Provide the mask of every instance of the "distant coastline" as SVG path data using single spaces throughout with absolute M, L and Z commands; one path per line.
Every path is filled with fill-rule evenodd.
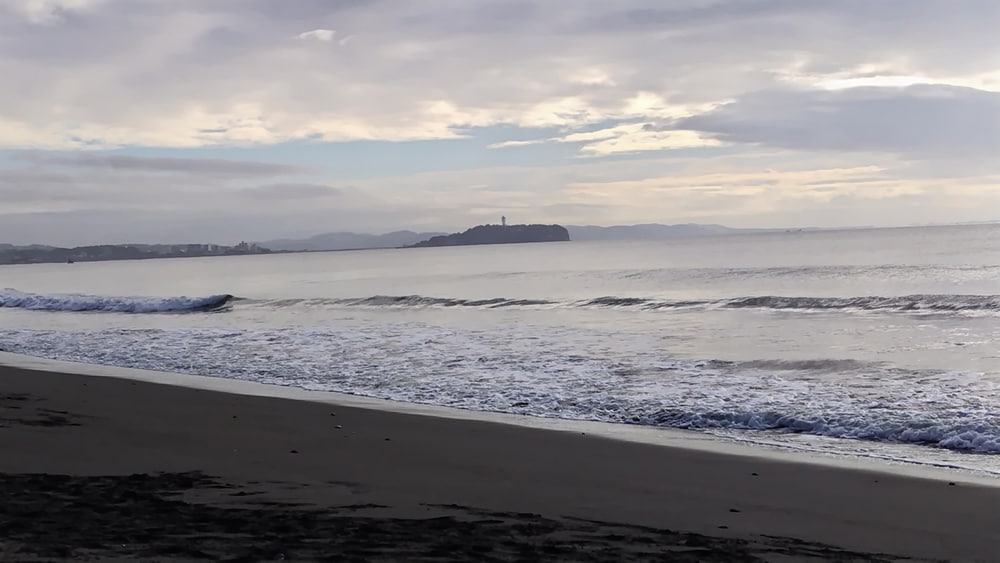
M 38 245 L 24 246 L 0 245 L 0 265 L 55 263 L 68 263 L 121 260 L 133 260 L 167 258 L 223 256 L 259 254 L 268 254 L 273 252 L 255 243 L 242 242 L 233 246 L 205 244 L 152 245 L 138 244 L 85 246 L 69 248 Z
M 0 265 L 30 264 L 178 258 L 366 250 L 407 248 L 440 236 L 454 236 L 439 232 L 395 231 L 378 235 L 339 231 L 323 233 L 302 239 L 281 239 L 253 242 L 244 242 L 230 246 L 215 244 L 111 244 L 80 246 L 70 248 L 38 244 L 7 244 L 0 242 Z M 788 234 L 803 234 L 813 232 L 849 231 L 889 229 L 968 227 L 998 225 L 997 221 L 897 226 L 876 226 L 827 228 L 807 227 L 781 228 L 734 228 L 712 224 L 649 224 L 598 226 L 565 225 L 569 239 L 575 242 L 602 241 L 666 241 L 700 237 L 775 233 Z
M 570 241 L 569 231 L 561 225 L 523 224 L 518 225 L 492 224 L 475 226 L 460 233 L 435 236 L 407 247 L 410 248 L 502 244 L 550 242 L 563 242 Z

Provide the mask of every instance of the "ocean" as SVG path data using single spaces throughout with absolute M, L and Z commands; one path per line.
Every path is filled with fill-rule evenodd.
M 238 379 L 465 409 L 690 430 L 752 445 L 961 468 L 1000 475 L 1000 269 L 1000 225 L 764 233 L 652 241 L 579 242 L 285 254 L 135 261 L 0 266 L 0 350 L 40 357 Z

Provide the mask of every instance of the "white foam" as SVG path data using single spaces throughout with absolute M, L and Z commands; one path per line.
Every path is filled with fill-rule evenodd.
M 272 397 L 417 415 L 463 420 L 474 420 L 556 431 L 571 432 L 612 439 L 747 457 L 906 475 L 926 479 L 957 481 L 985 486 L 1000 486 L 994 477 L 975 468 L 936 464 L 914 464 L 904 457 L 840 455 L 808 448 L 788 448 L 787 444 L 759 442 L 678 430 L 598 422 L 538 417 L 514 414 L 466 410 L 439 406 L 400 402 L 328 391 L 320 391 L 242 380 L 56 360 L 0 351 L 0 364 L 28 369 L 102 377 L 110 377 L 252 396 Z
M 691 429 L 757 430 L 909 444 L 980 453 L 1000 452 L 1000 409 L 996 382 L 984 374 L 895 370 L 859 362 L 836 361 L 801 363 L 692 361 L 666 357 L 641 340 L 613 353 L 596 347 L 602 336 L 579 329 L 567 330 L 527 326 L 473 330 L 409 323 L 382 325 L 342 323 L 331 327 L 261 329 L 118 329 L 83 331 L 0 331 L 0 348 L 55 359 L 228 378 L 366 396 L 382 399 L 532 416 Z M 817 368 L 812 378 L 797 377 L 794 368 Z

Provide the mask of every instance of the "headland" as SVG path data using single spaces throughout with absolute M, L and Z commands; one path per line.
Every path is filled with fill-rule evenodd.
M 557 225 L 527 224 L 513 225 L 497 224 L 476 226 L 460 233 L 435 236 L 427 240 L 416 243 L 410 247 L 429 247 L 494 244 L 528 243 L 547 242 L 562 242 L 570 240 L 569 232 L 565 227 Z

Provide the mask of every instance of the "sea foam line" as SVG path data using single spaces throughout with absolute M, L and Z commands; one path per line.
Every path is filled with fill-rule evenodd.
M 687 431 L 580 420 L 545 418 L 498 412 L 476 411 L 433 405 L 394 401 L 328 391 L 316 391 L 283 385 L 267 384 L 249 381 L 59 360 L 0 351 L 0 364 L 25 369 L 99 377 L 108 377 L 241 395 L 278 398 L 441 418 L 482 421 L 544 430 L 565 431 L 610 439 L 717 453 L 817 465 L 863 469 L 951 482 L 958 481 L 992 487 L 997 486 L 998 471 L 966 465 L 866 452 L 834 452 L 792 444 L 714 433 L 694 433 Z
M 726 362 L 673 359 L 653 353 L 623 357 L 580 354 L 582 340 L 548 341 L 534 333 L 528 345 L 504 330 L 468 331 L 422 325 L 374 326 L 359 324 L 325 328 L 245 329 L 125 329 L 82 331 L 0 331 L 0 347 L 8 351 L 64 360 L 221 377 L 353 394 L 399 401 L 532 416 L 702 430 L 724 429 L 806 434 L 871 442 L 901 443 L 977 453 L 1000 453 L 1000 421 L 996 382 L 985 374 L 903 370 L 838 360 L 789 365 L 776 362 Z M 814 377 L 806 380 L 795 376 L 798 370 L 812 370 Z

